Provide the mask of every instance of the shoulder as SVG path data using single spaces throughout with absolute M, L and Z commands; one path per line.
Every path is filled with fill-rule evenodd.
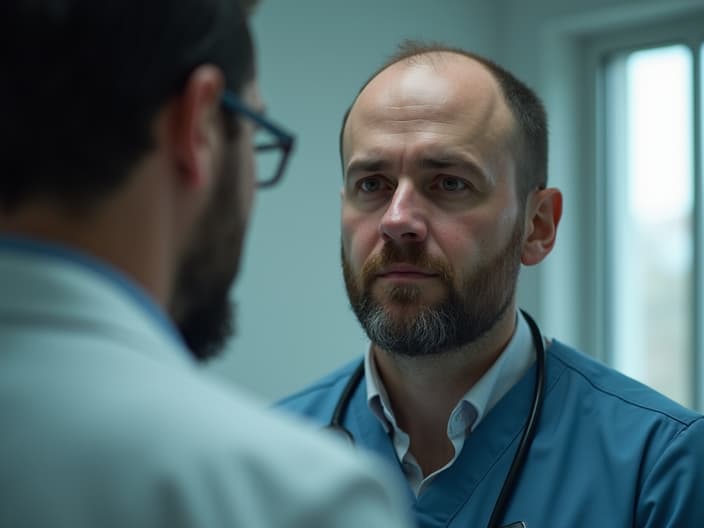
M 704 478 L 704 416 L 673 401 L 651 388 L 555 340 L 548 350 L 547 375 L 548 382 L 544 418 L 551 423 L 543 431 L 549 431 L 550 442 L 554 440 L 553 451 L 560 467 L 577 462 L 586 481 L 607 474 L 614 477 L 603 485 L 609 498 L 621 504 L 634 504 L 635 525 L 644 527 L 677 526 L 697 526 L 704 514 L 704 503 L 701 492 L 701 483 Z
M 227 498 L 234 525 L 254 525 L 263 523 L 272 526 L 332 525 L 337 526 L 398 526 L 405 508 L 395 489 L 390 486 L 377 463 L 368 456 L 346 448 L 321 433 L 278 411 L 265 408 L 264 404 L 239 391 L 209 383 L 200 383 L 197 389 L 198 406 L 181 401 L 182 421 L 174 427 L 175 452 L 164 457 L 165 446 L 161 446 L 160 458 L 165 461 L 168 472 L 176 472 L 176 478 L 187 491 L 196 493 L 198 500 L 215 501 L 199 495 L 208 493 Z M 220 490 L 207 491 L 214 482 L 220 484 Z
M 82 488 L 101 486 L 107 499 L 128 511 L 140 512 L 146 518 L 172 521 L 180 526 L 387 526 L 400 526 L 405 506 L 377 463 L 367 456 L 345 448 L 333 440 L 274 410 L 247 394 L 206 377 L 193 369 L 175 369 L 163 368 L 158 378 L 136 377 L 129 381 L 129 390 L 94 387 L 93 394 L 83 396 L 90 399 L 90 409 L 84 413 L 75 408 L 75 427 L 64 436 L 76 438 L 66 459 L 73 461 L 65 469 L 80 479 Z
M 685 428 L 703 418 L 700 414 L 673 401 L 650 387 L 627 376 L 580 352 L 554 340 L 548 351 L 549 356 L 564 368 L 563 375 L 567 376 L 570 384 L 577 388 L 581 388 L 615 410 L 638 414 L 667 422 Z

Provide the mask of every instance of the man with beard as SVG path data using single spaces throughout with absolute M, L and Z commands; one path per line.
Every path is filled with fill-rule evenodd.
M 366 355 L 280 403 L 282 407 L 334 427 L 362 447 L 395 462 L 399 478 L 405 479 L 420 527 L 517 526 L 543 527 L 680 527 L 700 525 L 704 515 L 704 421 L 702 417 L 561 343 L 545 339 L 529 315 L 517 310 L 515 294 L 520 265 L 537 265 L 553 248 L 562 208 L 561 192 L 547 186 L 547 127 L 544 109 L 536 95 L 513 75 L 484 58 L 456 49 L 409 42 L 363 86 L 344 119 L 341 135 L 342 187 L 342 268 L 351 306 L 372 343 Z
M 406 513 L 397 494 L 381 476 L 378 464 L 201 375 L 194 360 L 213 355 L 229 332 L 228 289 L 234 280 L 254 191 L 253 127 L 269 131 L 283 158 L 275 174 L 260 174 L 258 184 L 269 185 L 279 179 L 293 138 L 263 116 L 256 83 L 252 43 L 244 13 L 237 0 L 122 0 L 110 3 L 92 0 L 5 0 L 0 9 L 3 119 L 0 128 L 0 355 L 0 527 L 150 527 L 401 527 Z

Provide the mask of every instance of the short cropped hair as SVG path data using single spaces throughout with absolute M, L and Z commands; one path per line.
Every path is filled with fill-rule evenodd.
M 0 9 L 0 104 L 3 108 L 0 120 L 0 209 L 10 211 L 36 198 L 53 200 L 61 205 L 80 206 L 92 204 L 125 183 L 132 167 L 153 145 L 153 121 L 158 110 L 182 89 L 190 73 L 199 65 L 211 64 L 220 68 L 226 80 L 226 86 L 237 93 L 254 77 L 254 51 L 244 8 L 252 8 L 251 0 L 217 0 L 3 0 Z
M 512 114 L 516 124 L 514 137 L 515 159 L 517 166 L 517 192 L 520 199 L 525 200 L 529 192 L 537 188 L 544 188 L 547 184 L 548 146 L 548 131 L 547 116 L 543 103 L 533 90 L 506 70 L 487 58 L 461 49 L 437 43 L 427 43 L 407 40 L 400 45 L 398 51 L 365 82 L 358 92 L 343 118 L 339 141 L 340 157 L 343 162 L 343 142 L 344 132 L 349 115 L 357 99 L 366 86 L 387 68 L 399 62 L 420 60 L 426 57 L 431 58 L 439 53 L 453 53 L 473 59 L 483 65 L 496 80 L 500 87 L 506 103 Z

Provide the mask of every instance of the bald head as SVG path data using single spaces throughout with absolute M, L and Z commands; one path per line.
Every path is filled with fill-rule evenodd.
M 363 88 L 352 107 L 343 131 L 343 167 L 346 173 L 350 162 L 350 145 L 366 141 L 359 134 L 368 135 L 370 129 L 384 128 L 383 134 L 396 134 L 413 131 L 426 136 L 437 134 L 439 142 L 451 142 L 460 137 L 464 144 L 477 145 L 477 156 L 488 157 L 496 155 L 496 146 L 503 152 L 509 149 L 514 128 L 514 120 L 495 79 L 482 64 L 471 58 L 448 52 L 438 52 L 395 63 L 382 71 Z M 384 143 L 383 136 L 374 141 L 380 145 Z
M 524 199 L 532 189 L 545 187 L 547 182 L 547 121 L 542 103 L 531 90 L 507 71 L 485 58 L 459 49 L 444 46 L 405 42 L 393 57 L 367 80 L 344 117 L 340 135 L 340 152 L 344 171 L 349 163 L 347 147 L 353 135 L 348 122 L 361 118 L 372 119 L 392 118 L 413 119 L 413 106 L 417 111 L 432 106 L 438 115 L 460 115 L 465 118 L 469 133 L 474 140 L 478 134 L 485 134 L 488 140 L 504 141 L 503 148 L 508 150 L 516 165 L 518 195 Z M 408 111 L 405 116 L 392 114 L 402 107 Z

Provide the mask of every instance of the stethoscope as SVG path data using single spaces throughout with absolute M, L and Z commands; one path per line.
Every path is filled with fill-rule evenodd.
M 495 503 L 493 511 L 488 524 L 488 528 L 497 528 L 516 485 L 518 477 L 530 447 L 537 428 L 538 418 L 543 404 L 545 375 L 545 349 L 542 335 L 538 326 L 531 316 L 521 309 L 523 316 L 529 325 L 536 352 L 536 380 L 531 408 L 528 417 L 520 442 L 503 485 Z M 332 430 L 346 438 L 350 443 L 354 445 L 354 438 L 351 432 L 342 424 L 353 395 L 364 375 L 364 362 L 363 360 L 350 377 L 335 407 L 327 429 Z M 517 522 L 504 528 L 513 528 L 526 527 L 525 523 Z

